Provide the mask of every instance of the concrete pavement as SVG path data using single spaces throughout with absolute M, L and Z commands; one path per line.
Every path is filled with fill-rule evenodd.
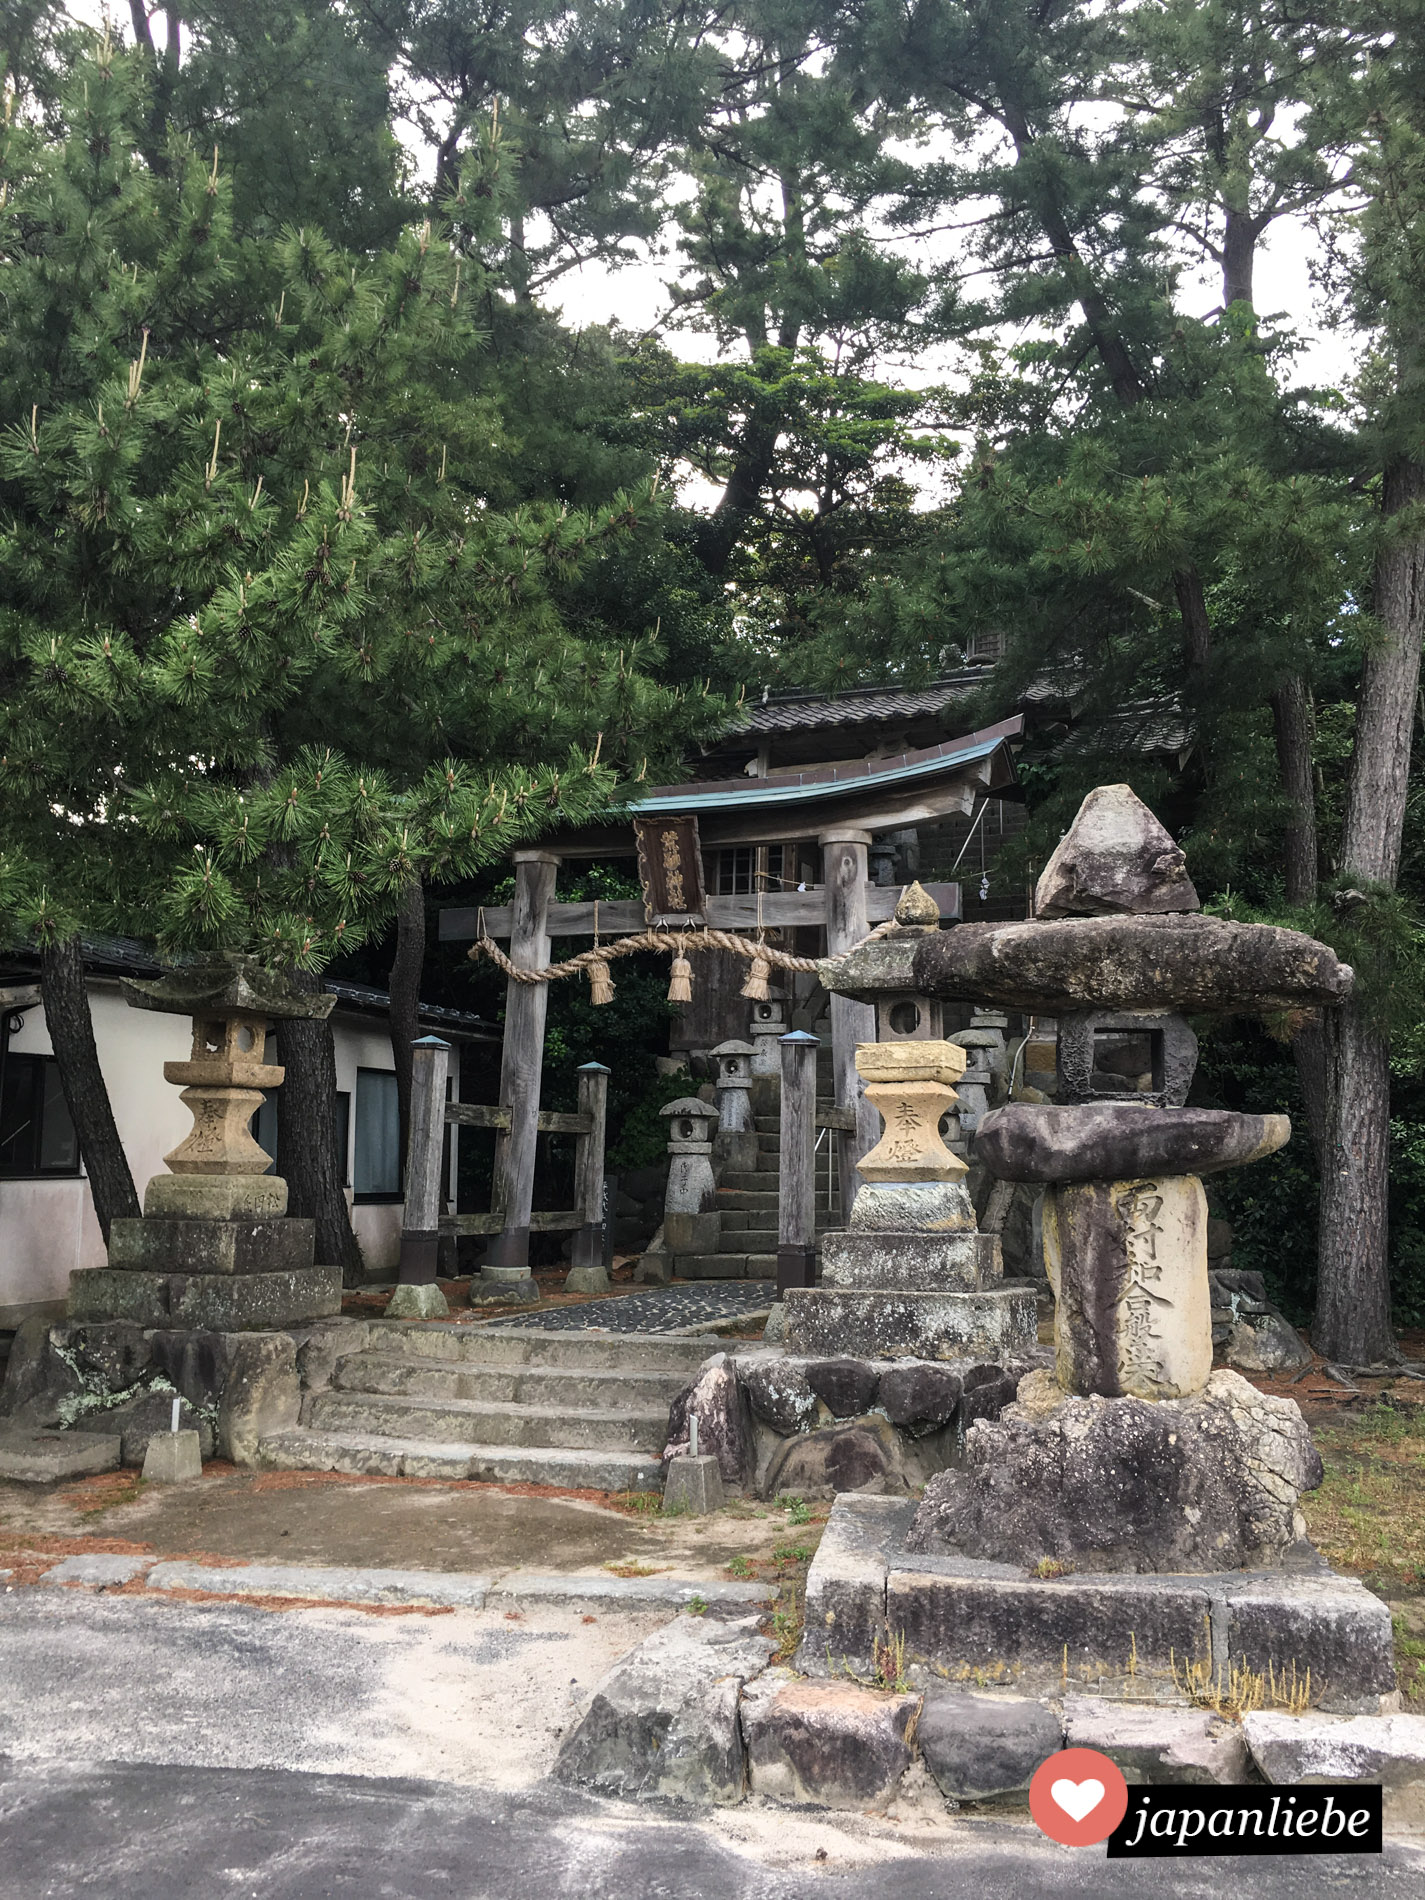
M 590 1800 L 546 1780 L 559 1740 L 607 1665 L 666 1616 L 588 1615 L 565 1608 L 418 1613 L 320 1608 L 286 1610 L 77 1590 L 0 1588 L 0 1900 L 407 1900 L 804 1900 L 1045 1900 L 1064 1895 L 1307 1900 L 1333 1894 L 1416 1900 L 1425 1894 L 1425 1849 L 1392 1842 L 1385 1859 L 1106 1864 L 1101 1851 L 1054 1848 L 1029 1823 L 957 1818 L 905 1801 L 886 1818 L 790 1811 L 753 1803 L 701 1817 Z

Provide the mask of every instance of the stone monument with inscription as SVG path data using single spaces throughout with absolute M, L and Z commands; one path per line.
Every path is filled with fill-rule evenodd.
M 1055 1369 L 1034 1368 L 1019 1381 L 1015 1402 L 966 1431 L 961 1461 L 930 1477 L 918 1505 L 839 1500 L 808 1583 L 803 1667 L 816 1674 L 886 1643 L 904 1642 L 908 1663 L 946 1673 L 1008 1669 L 1024 1681 L 1074 1678 L 1137 1685 L 1183 1668 L 1295 1686 L 1308 1702 L 1345 1712 L 1376 1710 L 1395 1689 L 1389 1611 L 1354 1580 L 1335 1577 L 1306 1539 L 1298 1498 L 1321 1481 L 1321 1463 L 1295 1401 L 1260 1392 L 1234 1371 L 1213 1371 L 1204 1175 L 1257 1162 L 1290 1138 L 1287 1118 L 1187 1107 L 1197 1047 L 1185 1014 L 1325 1008 L 1348 996 L 1353 976 L 1326 945 L 1292 931 L 1203 917 L 1179 847 L 1125 785 L 1092 792 L 1040 878 L 1033 920 L 963 926 L 908 942 L 887 938 L 823 970 L 827 990 L 898 991 L 1055 1017 L 1061 1027 L 1058 1103 L 1012 1102 L 984 1115 L 974 1154 L 993 1177 L 1044 1188 L 1043 1255 L 1055 1297 Z

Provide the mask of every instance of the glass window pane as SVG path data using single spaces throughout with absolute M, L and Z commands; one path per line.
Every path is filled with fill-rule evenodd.
M 0 1089 L 0 1174 L 21 1175 L 33 1173 L 36 1141 L 35 1087 L 39 1065 L 38 1058 L 9 1054 L 4 1062 L 3 1085 Z
M 336 1152 L 338 1182 L 344 1186 L 348 1184 L 349 1129 L 351 1095 L 349 1091 L 336 1091 L 334 1110 L 334 1139 Z
M 398 1105 L 395 1072 L 360 1069 L 357 1074 L 355 1145 L 353 1184 L 357 1194 L 400 1194 Z
M 63 1093 L 57 1061 L 51 1058 L 43 1062 L 43 1094 L 40 1120 L 39 1167 L 41 1171 L 78 1171 L 79 1153 L 77 1137 Z

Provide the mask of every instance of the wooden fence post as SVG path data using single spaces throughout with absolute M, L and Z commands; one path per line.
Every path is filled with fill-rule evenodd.
M 584 1224 L 575 1231 L 566 1290 L 590 1292 L 609 1287 L 605 1265 L 603 1183 L 607 1095 L 610 1070 L 595 1061 L 579 1067 L 577 1111 L 589 1118 L 589 1129 L 576 1138 L 575 1165 L 575 1206 Z
M 780 1038 L 781 1075 L 777 1277 L 778 1296 L 788 1288 L 814 1286 L 816 1265 L 814 1171 L 817 1037 L 796 1030 Z
M 404 1187 L 404 1208 L 398 1279 L 401 1285 L 433 1285 L 437 1276 L 441 1181 L 445 1148 L 445 1107 L 451 1045 L 430 1035 L 412 1043 L 412 1088 L 408 1149 Z

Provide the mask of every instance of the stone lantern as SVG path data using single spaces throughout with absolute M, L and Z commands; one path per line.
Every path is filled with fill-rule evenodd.
M 749 1032 L 752 1040 L 751 1073 L 756 1078 L 780 1078 L 780 1038 L 787 1033 L 784 1002 L 776 997 L 753 1002 Z
M 943 1040 L 943 1007 L 940 1001 L 909 988 L 878 991 L 875 1000 L 878 1043 Z M 894 913 L 895 930 L 888 934 L 898 939 L 920 936 L 939 929 L 939 910 L 935 901 L 915 882 L 903 893 Z
M 757 1166 L 757 1138 L 751 1100 L 753 1044 L 734 1039 L 723 1042 L 710 1052 L 717 1064 L 718 1128 L 713 1141 L 713 1161 L 718 1172 L 753 1173 Z
M 131 1007 L 192 1016 L 192 1045 L 188 1059 L 164 1064 L 165 1079 L 180 1086 L 194 1126 L 166 1159 L 168 1172 L 151 1178 L 144 1191 L 144 1218 L 112 1222 L 108 1267 L 73 1275 L 70 1309 L 75 1320 L 124 1319 L 154 1328 L 177 1327 L 229 1331 L 293 1325 L 340 1311 L 340 1268 L 314 1264 L 315 1223 L 286 1217 L 288 1190 L 248 1126 L 267 1089 L 281 1086 L 285 1070 L 267 1061 L 267 1039 L 271 1020 L 324 1019 L 336 1001 L 331 994 L 304 995 L 243 957 L 229 956 L 220 964 L 180 969 L 155 982 L 125 981 Z
M 717 1253 L 720 1236 L 720 1215 L 716 1210 L 716 1186 L 712 1168 L 713 1134 L 719 1110 L 698 1098 L 686 1096 L 666 1105 L 661 1112 L 668 1124 L 669 1175 L 665 1201 L 664 1242 L 668 1255 L 704 1255 Z

